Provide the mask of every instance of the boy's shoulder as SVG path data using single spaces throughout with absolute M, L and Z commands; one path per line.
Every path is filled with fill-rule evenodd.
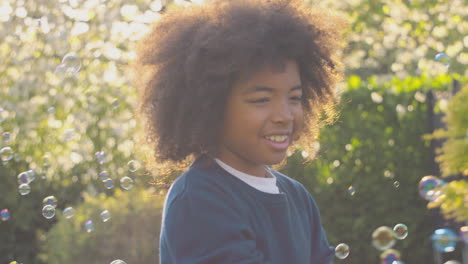
M 178 197 L 183 197 L 189 195 L 192 197 L 201 196 L 223 196 L 228 190 L 228 184 L 225 183 L 230 179 L 222 174 L 213 166 L 200 166 L 200 162 L 197 162 L 193 165 L 182 174 L 176 178 L 176 180 L 172 183 L 167 196 L 168 200 L 174 200 Z
M 271 171 L 276 177 L 278 182 L 284 186 L 285 188 L 294 189 L 302 191 L 306 190 L 302 183 L 278 171 L 271 169 Z

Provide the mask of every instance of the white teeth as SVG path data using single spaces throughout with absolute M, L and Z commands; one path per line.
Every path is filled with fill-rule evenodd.
M 276 142 L 282 142 L 284 141 L 289 137 L 285 135 L 281 136 L 267 136 L 266 138 L 269 140 Z

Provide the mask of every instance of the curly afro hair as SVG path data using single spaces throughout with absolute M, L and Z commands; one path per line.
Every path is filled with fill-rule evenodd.
M 138 112 L 142 118 L 145 140 L 152 152 L 155 163 L 187 164 L 188 160 L 204 153 L 215 153 L 218 134 L 223 120 L 225 104 L 231 88 L 235 82 L 247 78 L 264 67 L 290 60 L 297 61 L 303 86 L 303 105 L 305 116 L 305 130 L 294 147 L 307 151 L 312 149 L 312 144 L 317 138 L 319 129 L 323 124 L 332 122 L 336 116 L 334 87 L 341 78 L 338 55 L 343 46 L 343 40 L 341 34 L 347 25 L 343 19 L 328 12 L 294 0 L 213 0 L 205 4 L 193 4 L 189 6 L 178 6 L 166 11 L 149 32 L 138 44 L 136 66 L 140 90 L 139 107 Z

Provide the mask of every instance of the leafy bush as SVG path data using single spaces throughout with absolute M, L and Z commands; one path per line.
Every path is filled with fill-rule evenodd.
M 158 255 L 159 233 L 164 195 L 155 195 L 153 190 L 132 189 L 128 191 L 116 190 L 114 196 L 110 197 L 103 195 L 96 197 L 86 195 L 84 202 L 75 208 L 76 212 L 72 218 L 68 219 L 61 213 L 57 215 L 58 221 L 49 232 L 39 236 L 43 241 L 44 245 L 40 259 L 46 263 L 52 264 L 67 263 L 71 264 L 94 263 L 109 263 L 116 259 L 121 259 L 129 263 L 157 263 Z M 100 215 L 103 210 L 109 210 L 111 218 L 107 222 L 103 222 Z M 95 230 L 87 233 L 84 225 L 89 219 L 93 221 Z
M 409 236 L 396 244 L 395 249 L 402 251 L 402 260 L 408 263 L 432 263 L 430 235 L 433 231 L 431 212 L 426 209 L 426 202 L 418 193 L 418 183 L 422 176 L 429 174 L 432 162 L 430 153 L 429 142 L 423 140 L 422 136 L 428 132 L 428 107 L 425 94 L 428 89 L 447 89 L 451 82 L 447 76 L 441 76 L 436 79 L 412 77 L 379 85 L 370 80 L 361 80 L 357 75 L 349 79 L 348 88 L 342 95 L 341 115 L 335 124 L 323 129 L 320 136 L 320 148 L 316 160 L 302 167 L 302 153 L 294 153 L 284 170 L 286 174 L 302 182 L 314 196 L 321 210 L 323 223 L 331 244 L 348 243 L 352 252 L 345 262 L 350 264 L 365 263 L 378 263 L 380 252 L 371 245 L 371 234 L 376 228 L 383 225 L 393 228 L 394 224 L 403 223 L 409 227 Z

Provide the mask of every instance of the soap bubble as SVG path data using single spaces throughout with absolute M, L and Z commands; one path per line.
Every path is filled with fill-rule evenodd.
M 3 221 L 8 221 L 10 218 L 10 214 L 8 209 L 2 209 L 0 212 L 0 219 Z
M 0 149 L 0 156 L 3 162 L 7 162 L 11 160 L 13 157 L 13 151 L 11 147 L 2 147 L 4 148 Z
M 105 164 L 103 163 L 107 162 L 107 154 L 105 152 L 101 151 L 95 153 L 96 160 L 97 160 L 99 164 Z
M 100 215 L 103 222 L 108 222 L 106 221 L 110 220 L 111 216 L 109 211 L 107 210 L 103 210 L 105 211 L 102 211 Z
M 55 208 L 57 205 L 58 201 L 56 197 L 54 196 L 48 196 L 43 199 L 43 204 L 44 206 L 49 205 L 50 205 Z
M 20 186 L 19 184 L 18 190 L 21 195 L 26 195 L 30 193 L 31 189 L 29 185 L 30 184 L 21 184 Z
M 395 243 L 396 242 L 394 238 L 392 229 L 386 226 L 381 226 L 374 230 L 372 234 L 372 242 L 373 246 L 379 250 L 383 251 L 393 247 Z
M 123 189 L 128 190 L 132 188 L 133 186 L 133 181 L 130 177 L 126 176 L 120 179 L 120 184 Z
M 340 244 L 336 246 L 335 251 L 335 256 L 340 259 L 344 259 L 348 256 L 350 252 L 349 247 L 348 245 L 344 243 L 340 243 Z
M 405 225 L 400 223 L 400 224 L 395 225 L 393 229 L 394 237 L 399 240 L 401 240 L 405 239 L 408 235 L 408 227 Z
M 36 176 L 35 178 L 36 173 L 32 170 L 27 170 L 26 172 L 29 177 L 29 181 L 31 182 L 35 180 Z
M 444 66 L 449 67 L 450 65 L 450 57 L 446 54 L 442 52 L 441 53 L 437 53 L 434 58 L 437 61 L 443 64 Z
M 354 187 L 353 186 L 349 186 L 348 191 L 349 194 L 353 196 L 355 193 L 356 192 Z
M 75 135 L 75 130 L 72 128 L 68 129 L 66 129 L 63 134 L 63 140 L 66 141 L 70 141 L 74 139 Z
M 112 260 L 111 264 L 127 264 L 125 261 L 118 259 L 113 261 Z
M 127 165 L 130 172 L 135 172 L 141 167 L 139 162 L 135 160 L 130 160 L 132 161 L 129 161 Z
M 9 143 L 11 140 L 11 133 L 9 132 L 4 132 L 2 135 L 2 139 L 4 143 Z
M 104 183 L 105 188 L 110 189 L 112 189 L 114 187 L 113 180 L 111 178 L 107 178 L 107 179 L 103 181 Z
M 103 182 L 106 181 L 109 177 L 109 173 L 106 171 L 101 171 L 99 174 L 99 176 L 102 182 L 103 180 Z
M 400 186 L 400 182 L 399 181 L 395 181 L 393 184 L 395 188 L 398 188 Z
M 89 221 L 86 221 L 84 225 L 86 232 L 90 233 L 90 232 L 94 231 L 94 224 L 92 220 L 87 220 Z
M 77 74 L 81 68 L 81 59 L 74 53 L 67 53 L 63 58 L 61 64 L 57 66 L 54 73 L 60 76 L 72 76 Z
M 394 249 L 387 249 L 380 255 L 380 259 L 381 259 L 383 264 L 393 264 L 394 261 L 398 261 L 400 258 L 400 252 Z
M 119 107 L 120 104 L 118 99 L 113 99 L 115 100 L 111 103 L 113 108 L 115 108 Z
M 68 207 L 63 210 L 63 214 L 67 220 L 68 219 L 69 219 L 74 216 L 75 210 L 75 209 L 71 207 Z
M 419 185 L 419 193 L 423 198 L 427 200 L 432 201 L 436 200 L 441 194 L 440 190 L 439 189 L 444 183 L 443 181 L 434 176 L 425 176 L 420 180 Z
M 48 204 L 43 207 L 42 212 L 43 215 L 46 219 L 50 219 L 54 217 L 55 215 L 55 207 L 49 204 Z
M 433 247 L 438 251 L 443 253 L 446 252 L 450 252 L 454 251 L 457 243 L 457 235 L 451 230 L 447 228 L 442 228 L 434 231 L 433 236 L 432 234 L 431 238 L 433 242 Z
M 20 172 L 22 173 L 18 174 L 17 178 L 18 182 L 18 184 L 29 184 L 31 182 L 30 177 L 27 172 Z
M 49 107 L 47 110 L 49 114 L 50 115 L 54 115 L 56 111 L 55 107 Z

